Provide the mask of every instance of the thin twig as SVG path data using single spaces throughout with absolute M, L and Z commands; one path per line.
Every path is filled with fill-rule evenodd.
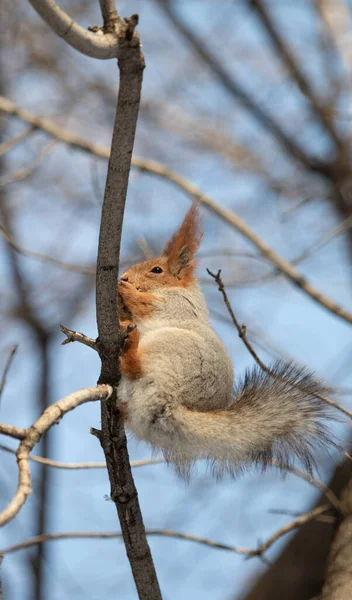
M 93 349 L 98 352 L 98 346 L 97 341 L 89 337 L 82 333 L 71 330 L 60 324 L 60 328 L 62 332 L 67 336 L 65 340 L 60 345 L 66 345 L 69 343 L 76 341 Z
M 29 460 L 46 466 L 59 469 L 74 470 L 99 469 L 106 469 L 106 462 L 76 462 L 78 463 L 71 462 L 67 463 L 37 456 L 29 455 Z M 131 468 L 134 468 L 156 464 L 165 463 L 165 459 L 161 457 L 160 458 L 156 458 L 136 460 L 130 462 Z M 16 451 L 5 445 L 0 444 L 0 449 L 7 452 L 15 455 Z
M 20 440 L 24 440 L 27 434 L 27 429 L 25 429 L 6 424 L 0 423 L 0 434 L 1 434 Z
M 338 51 L 340 60 L 343 64 L 346 76 L 346 91 L 348 94 L 350 90 L 351 72 L 352 44 L 350 38 L 351 16 L 349 10 L 348 3 L 337 0 L 320 0 L 317 3 L 320 16 L 324 23 L 329 33 L 331 41 L 336 47 Z
M 0 383 L 0 405 L 1 403 L 1 399 L 2 393 L 6 384 L 7 379 L 6 379 L 13 360 L 18 347 L 17 345 L 14 345 L 11 349 L 8 356 L 2 375 L 2 377 Z
M 0 223 L 0 232 L 5 239 L 12 248 L 17 252 L 35 259 L 51 263 L 56 266 L 71 272 L 77 272 L 84 275 L 89 275 L 91 276 L 95 274 L 95 268 L 85 268 L 78 265 L 72 265 L 64 262 L 58 259 L 48 256 L 48 255 L 29 250 L 26 249 L 19 245 L 4 227 Z
M 300 389 L 299 385 L 297 385 L 289 380 L 274 373 L 259 357 L 250 343 L 246 335 L 246 325 L 240 325 L 234 314 L 232 307 L 227 295 L 224 284 L 221 277 L 221 270 L 216 274 L 207 269 L 208 274 L 213 277 L 218 286 L 219 290 L 222 294 L 224 301 L 233 323 L 235 326 L 241 339 L 249 352 L 255 361 L 261 368 L 265 372 L 274 378 L 287 382 L 294 388 Z M 352 412 L 341 406 L 330 398 L 324 395 L 312 391 L 311 394 L 337 409 L 352 418 Z
M 198 56 L 205 66 L 209 68 L 221 84 L 234 99 L 247 109 L 257 122 L 261 124 L 268 133 L 278 141 L 282 148 L 291 156 L 301 163 L 304 167 L 314 171 L 325 172 L 326 168 L 324 164 L 319 164 L 308 156 L 304 149 L 295 142 L 268 113 L 266 113 L 261 104 L 255 102 L 251 96 L 224 66 L 224 62 L 219 60 L 207 44 L 204 38 L 202 39 L 197 34 L 195 29 L 188 23 L 181 19 L 174 3 L 169 0 L 157 0 L 158 4 L 178 32 L 187 42 Z
M 101 385 L 97 387 L 79 390 L 62 399 L 48 407 L 31 427 L 24 431 L 24 435 L 16 453 L 19 472 L 18 486 L 14 496 L 7 506 L 0 514 L 0 526 L 4 525 L 13 519 L 25 503 L 28 496 L 31 492 L 31 480 L 28 462 L 29 453 L 40 440 L 45 433 L 68 412 L 82 404 L 90 401 L 107 400 L 112 394 L 112 388 L 107 385 Z M 0 425 L 0 433 L 1 431 L 3 427 Z
M 14 147 L 23 141 L 33 132 L 34 128 L 35 127 L 31 126 L 19 134 L 7 140 L 6 140 L 0 144 L 0 156 L 2 156 Z
M 324 493 L 331 503 L 337 510 L 341 511 L 341 506 L 338 499 L 333 492 L 322 483 L 298 468 L 286 465 L 282 465 L 278 462 L 273 462 L 273 466 L 286 470 L 305 480 L 317 489 Z M 30 455 L 29 460 L 54 468 L 65 469 L 95 469 L 106 468 L 106 462 L 76 463 L 66 463 L 36 456 Z M 162 457 L 158 457 L 160 458 L 136 460 L 130 462 L 130 466 L 133 468 L 157 464 L 165 463 L 165 459 Z M 0 443 L 0 449 L 16 455 L 16 451 Z
M 330 510 L 330 506 L 325 505 L 299 516 L 289 523 L 279 529 L 262 544 L 253 549 L 242 547 L 232 546 L 214 541 L 198 536 L 165 529 L 153 529 L 145 531 L 148 536 L 161 536 L 193 542 L 213 548 L 232 552 L 249 556 L 249 557 L 260 556 L 281 537 L 290 532 L 315 519 L 328 510 Z M 68 533 L 48 534 L 34 537 L 17 544 L 6 547 L 1 551 L 4 555 L 28 548 L 41 543 L 49 541 L 65 539 L 83 538 L 100 539 L 122 538 L 122 532 L 69 532 Z
M 22 181 L 32 176 L 37 170 L 48 153 L 50 153 L 57 144 L 57 140 L 54 140 L 45 145 L 38 154 L 38 156 L 28 165 L 22 169 L 20 169 L 16 172 L 7 174 L 0 178 L 0 187 L 8 185 L 17 182 Z
M 300 67 L 299 63 L 295 58 L 286 41 L 284 36 L 280 35 L 279 30 L 275 25 L 265 4 L 262 0 L 247 0 L 249 6 L 254 8 L 264 27 L 273 45 L 277 51 L 279 59 L 283 62 L 304 95 L 310 102 L 316 116 L 329 133 L 336 146 L 340 149 L 343 147 L 343 143 L 337 133 L 333 123 L 327 110 L 320 102 L 316 96 L 308 78 Z
M 228 224 L 233 227 L 256 247 L 264 258 L 278 269 L 290 282 L 324 308 L 350 324 L 352 324 L 352 314 L 340 306 L 332 299 L 318 291 L 295 269 L 292 264 L 278 254 L 263 240 L 234 212 L 219 205 L 189 180 L 158 162 L 133 155 L 132 160 L 132 166 L 143 172 L 149 173 L 166 180 L 174 184 Z M 28 111 L 20 108 L 13 102 L 0 95 L 0 111 L 13 115 L 31 124 L 35 124 L 39 128 L 72 147 L 80 148 L 81 150 L 102 158 L 109 158 L 109 149 L 99 144 L 93 144 L 53 124 L 50 120 L 37 117 Z
M 271 464 L 275 467 L 279 468 L 280 470 L 284 469 L 293 474 L 304 480 L 324 494 L 327 499 L 333 507 L 337 510 L 339 514 L 345 514 L 345 508 L 343 504 L 330 488 L 329 488 L 323 483 L 313 477 L 313 476 L 298 468 L 293 466 L 283 465 L 278 461 L 273 460 Z

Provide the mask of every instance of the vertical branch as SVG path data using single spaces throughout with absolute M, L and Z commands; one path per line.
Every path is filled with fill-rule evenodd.
M 117 12 L 115 4 L 115 0 L 99 0 L 101 12 L 103 17 L 104 26 L 104 30 L 106 33 L 114 31 L 114 24 L 121 22 Z
M 6 244 L 5 249 L 17 297 L 16 307 L 18 316 L 30 330 L 35 340 L 35 350 L 39 352 L 40 374 L 37 380 L 38 386 L 38 406 L 40 413 L 47 407 L 49 394 L 48 367 L 48 348 L 50 337 L 50 331 L 45 327 L 36 311 L 35 305 L 31 300 L 30 290 L 25 277 L 22 272 L 20 259 L 15 250 L 10 244 Z M 38 484 L 38 507 L 35 514 L 35 531 L 39 536 L 45 533 L 50 507 L 47 501 L 49 490 L 49 483 L 53 476 L 42 468 Z M 31 562 L 33 577 L 33 599 L 38 600 L 44 600 L 44 570 L 46 559 L 46 544 L 38 548 Z M 0 199 L 0 214 L 2 222 L 8 232 L 12 232 L 13 213 L 2 188 Z M 42 457 L 48 457 L 50 439 L 46 436 L 42 443 Z
M 0 600 L 4 600 L 3 590 L 2 585 L 1 568 L 2 560 L 3 560 L 3 556 L 4 555 L 0 554 Z
M 35 529 L 40 536 L 47 532 L 50 513 L 50 500 L 49 495 L 53 477 L 48 469 L 41 468 L 40 475 L 36 491 L 38 499 L 38 506 L 36 518 L 37 523 Z M 49 349 L 50 337 L 44 337 L 38 340 L 38 349 L 40 368 L 38 397 L 40 405 L 40 412 L 43 412 L 49 404 L 50 392 L 50 372 Z M 45 572 L 47 561 L 47 544 L 41 544 L 38 547 L 32 563 L 34 575 L 34 596 L 35 600 L 45 600 L 47 593 L 45 589 Z M 51 439 L 52 441 L 51 433 L 49 430 L 41 441 L 41 456 L 45 457 L 52 456 Z
M 139 597 L 143 600 L 162 600 L 151 554 L 147 540 L 137 494 L 130 467 L 125 432 L 117 407 L 116 387 L 120 376 L 118 367 L 121 339 L 117 308 L 117 286 L 120 244 L 123 218 L 140 98 L 144 60 L 139 45 L 133 47 L 126 45 L 119 58 L 120 82 L 115 122 L 102 213 L 98 251 L 96 299 L 99 340 L 99 349 L 102 363 L 99 383 L 109 383 L 115 389 L 112 397 L 101 405 L 102 429 L 100 440 L 106 459 L 111 489 L 111 498 L 114 502 L 118 513 L 126 549 Z M 135 16 L 126 23 L 119 21 L 120 36 L 123 28 L 126 41 L 133 33 L 133 22 L 137 20 Z

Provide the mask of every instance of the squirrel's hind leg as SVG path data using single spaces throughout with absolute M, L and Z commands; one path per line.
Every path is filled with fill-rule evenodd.
M 126 377 L 132 380 L 135 380 L 141 377 L 142 373 L 139 344 L 139 332 L 136 326 L 129 334 L 125 342 L 123 352 L 120 359 L 121 374 Z M 126 321 L 121 323 L 122 329 L 127 329 L 127 327 L 132 325 L 132 323 Z

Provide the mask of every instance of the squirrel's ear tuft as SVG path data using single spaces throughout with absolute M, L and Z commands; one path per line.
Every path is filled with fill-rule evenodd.
M 180 227 L 167 243 L 163 253 L 168 259 L 168 264 L 172 275 L 181 276 L 184 270 L 193 273 L 195 266 L 193 259 L 202 239 L 202 232 L 200 231 L 199 214 L 199 203 L 194 202 L 185 217 Z

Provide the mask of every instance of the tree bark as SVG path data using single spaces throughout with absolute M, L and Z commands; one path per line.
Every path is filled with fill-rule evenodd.
M 331 547 L 328 560 L 325 582 L 322 593 L 321 600 L 350 600 L 352 595 L 352 480 L 351 478 L 343 492 L 341 499 L 344 504 L 346 513 L 339 526 Z
M 140 48 L 126 46 L 118 61 L 120 73 L 120 84 L 115 122 L 102 213 L 98 253 L 96 298 L 99 339 L 99 351 L 102 362 L 99 383 L 108 383 L 114 387 L 114 393 L 110 399 L 101 405 L 102 426 L 101 443 L 106 459 L 111 488 L 111 498 L 114 502 L 118 513 L 126 549 L 140 600 L 162 600 L 153 561 L 146 536 L 136 490 L 131 471 L 123 423 L 119 416 L 116 391 L 120 376 L 118 366 L 122 340 L 117 311 L 117 286 L 119 263 L 119 254 L 123 217 L 139 106 L 144 60 Z
M 327 558 L 337 525 L 312 521 L 301 528 L 276 561 L 266 573 L 255 582 L 251 590 L 242 596 L 243 600 L 310 600 L 321 593 L 324 582 L 324 574 Z M 352 476 L 352 464 L 350 460 L 346 460 L 336 471 L 328 486 L 339 498 L 343 489 Z M 316 506 L 326 503 L 326 499 L 321 497 Z
M 0 554 L 0 600 L 4 600 L 4 597 L 2 584 L 1 569 L 1 564 L 3 559 L 3 555 Z

